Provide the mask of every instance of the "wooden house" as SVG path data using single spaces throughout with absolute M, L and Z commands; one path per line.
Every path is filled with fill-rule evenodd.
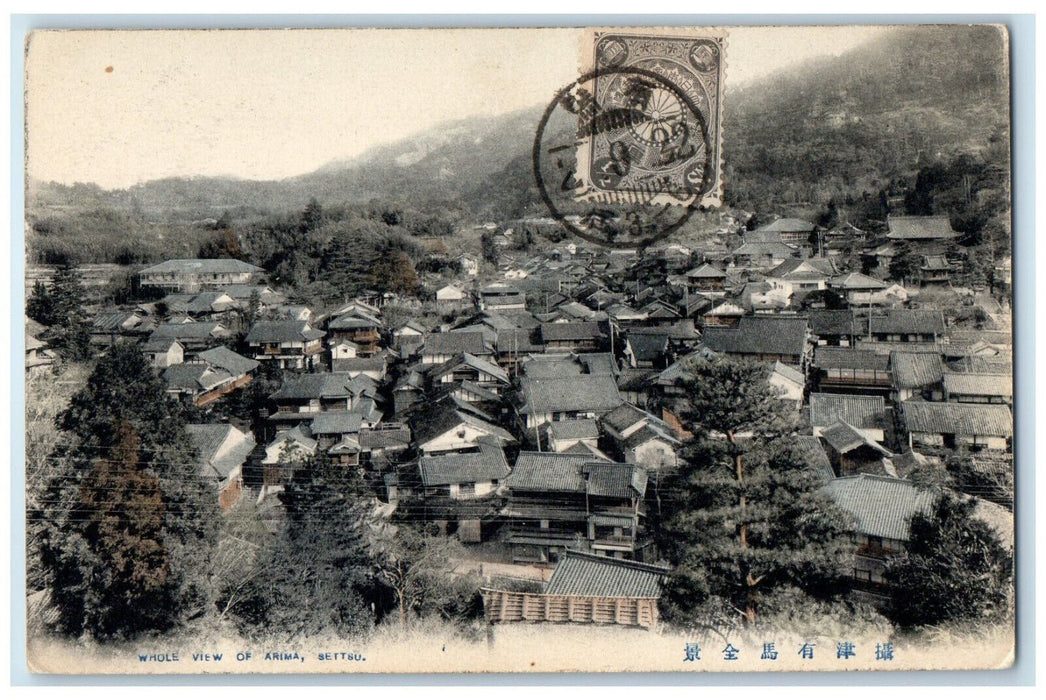
M 596 418 L 618 406 L 623 402 L 613 375 L 608 374 L 594 375 L 584 374 L 557 378 L 536 378 L 528 376 L 521 380 L 520 395 L 523 401 L 518 411 L 527 429 L 533 431 L 545 423 L 582 418 Z
M 658 603 L 664 580 L 670 571 L 667 567 L 630 561 L 624 561 L 580 551 L 566 550 L 541 593 L 512 591 L 493 588 L 482 588 L 485 617 L 489 624 L 520 623 L 560 623 L 614 625 L 652 629 L 656 627 L 659 619 Z
M 815 436 L 821 436 L 826 429 L 841 421 L 856 429 L 872 441 L 881 442 L 885 439 L 885 429 L 887 420 L 884 399 L 880 396 L 874 396 L 839 394 L 811 393 L 809 397 L 809 419 Z
M 231 508 L 241 497 L 243 489 L 243 480 L 242 467 L 255 446 L 254 436 L 248 431 L 244 432 L 229 424 L 189 424 L 187 428 L 191 439 L 199 451 L 200 477 L 215 484 L 220 506 L 224 510 Z
M 138 274 L 139 284 L 143 287 L 149 287 L 179 292 L 195 292 L 205 288 L 213 288 L 239 284 L 252 284 L 265 272 L 260 268 L 245 262 L 233 259 L 176 259 L 167 261 L 142 269 Z
M 516 561 L 543 562 L 555 561 L 567 549 L 582 549 L 620 558 L 637 558 L 647 544 L 641 523 L 645 515 L 642 508 L 647 482 L 647 472 L 636 465 L 597 461 L 586 455 L 524 451 L 520 453 L 511 474 L 505 479 L 509 498 L 502 515 L 510 522 L 507 537 Z
M 909 446 L 921 445 L 954 449 L 960 446 L 998 450 L 1009 450 L 1013 434 L 1013 421 L 1010 408 L 1006 405 L 927 402 L 913 399 L 901 402 L 899 406 L 901 418 L 909 436 Z
M 855 522 L 852 537 L 857 546 L 853 559 L 851 574 L 860 589 L 875 595 L 885 596 L 883 573 L 888 558 L 904 551 L 910 536 L 910 520 L 917 514 L 930 514 L 935 499 L 931 491 L 919 489 L 909 481 L 890 477 L 860 474 L 831 480 L 823 490 L 839 507 L 853 516 Z
M 322 330 L 314 329 L 307 321 L 259 321 L 252 326 L 245 340 L 251 354 L 258 361 L 274 365 L 282 369 L 294 369 L 303 370 L 315 368 L 319 362 L 323 351 L 323 341 L 325 334 Z

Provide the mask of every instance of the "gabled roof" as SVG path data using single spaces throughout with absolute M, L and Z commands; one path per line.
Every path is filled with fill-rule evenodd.
M 591 419 L 578 419 L 572 420 L 553 422 L 549 424 L 548 431 L 549 437 L 555 440 L 584 439 L 594 439 L 599 437 L 599 429 L 595 420 Z
M 946 328 L 943 312 L 939 310 L 929 309 L 890 309 L 872 313 L 870 317 L 866 314 L 856 314 L 854 320 L 855 328 L 860 332 L 866 330 L 870 327 L 873 334 L 925 334 L 930 333 L 943 334 Z
M 539 379 L 524 377 L 521 381 L 521 393 L 526 401 L 519 413 L 541 413 L 587 411 L 599 413 L 611 410 L 623 402 L 613 376 L 609 375 L 579 375 L 552 379 Z
M 627 499 L 644 497 L 647 483 L 647 471 L 633 464 L 615 463 L 599 461 L 590 461 L 581 468 L 583 478 L 585 478 L 585 490 L 588 496 Z
M 431 333 L 426 335 L 422 347 L 422 353 L 432 355 L 453 355 L 466 352 L 475 355 L 485 355 L 490 354 L 484 341 L 484 334 L 480 331 L 453 331 L 442 333 Z
M 720 269 L 708 263 L 704 263 L 696 268 L 691 270 L 686 273 L 686 277 L 692 279 L 726 279 L 726 273 Z
M 893 351 L 889 356 L 894 388 L 903 389 L 914 389 L 933 385 L 941 381 L 944 371 L 944 366 L 940 354 L 935 352 L 915 352 Z
M 887 238 L 897 240 L 930 240 L 953 239 L 958 235 L 951 227 L 949 216 L 889 216 L 887 222 L 889 230 Z
M 594 321 L 584 321 L 582 322 L 550 323 L 542 323 L 540 327 L 540 333 L 543 342 L 594 340 L 598 340 L 604 337 L 599 323 Z
M 936 434 L 952 434 L 962 436 L 976 436 L 1009 437 L 1013 435 L 1013 423 L 1011 411 L 1008 406 L 996 404 L 989 405 L 981 404 L 947 403 L 908 400 L 900 403 L 899 407 L 909 432 Z
M 770 376 L 776 375 L 801 386 L 805 385 L 806 379 L 805 375 L 798 369 L 779 361 L 775 361 L 770 369 Z
M 640 598 L 655 599 L 660 597 L 664 578 L 670 568 L 568 550 L 558 563 L 544 591 L 546 595 L 587 596 L 605 598 Z
M 288 430 L 282 430 L 277 432 L 272 440 L 268 445 L 269 447 L 281 444 L 287 441 L 296 442 L 303 446 L 307 451 L 314 451 L 317 445 L 317 441 L 306 434 L 300 426 L 297 426 Z
M 363 449 L 404 449 L 408 447 L 411 440 L 411 432 L 408 426 L 402 425 L 391 426 L 385 425 L 379 428 L 364 428 L 360 430 L 358 441 Z
M 821 336 L 852 335 L 854 331 L 854 318 L 853 313 L 850 309 L 832 310 L 810 309 L 807 314 L 812 334 Z
M 807 259 L 795 258 L 789 258 L 776 267 L 766 273 L 766 277 L 790 279 L 824 279 L 836 273 L 835 265 L 828 258 L 811 258 Z
M 876 353 L 870 350 L 855 349 L 850 347 L 818 346 L 815 350 L 814 365 L 822 369 L 858 369 L 865 370 L 886 371 L 889 366 L 889 356 Z
M 811 393 L 809 398 L 810 420 L 811 425 L 817 427 L 828 427 L 839 421 L 843 421 L 859 429 L 868 429 L 881 428 L 886 409 L 882 396 L 866 396 L 860 395 Z
M 826 483 L 835 478 L 835 474 L 829 459 L 819 438 L 812 436 L 796 436 L 797 448 L 805 457 L 810 466 Z
M 887 456 L 891 456 L 893 454 L 875 442 L 870 440 L 855 428 L 844 421 L 839 421 L 825 430 L 822 435 L 825 441 L 837 451 L 842 454 L 861 446 L 867 446 Z
M 431 372 L 432 378 L 438 378 L 453 372 L 460 367 L 468 367 L 477 371 L 491 376 L 500 382 L 507 384 L 509 380 L 507 373 L 500 367 L 484 359 L 479 358 L 469 353 L 462 353 L 453 357 L 449 360 L 436 366 Z
M 361 310 L 356 310 L 349 313 L 339 316 L 328 323 L 328 330 L 345 330 L 375 328 L 381 328 L 383 325 L 381 321 L 373 316 Z
M 281 387 L 272 397 L 277 400 L 286 399 L 294 400 L 328 398 L 334 399 L 343 398 L 348 398 L 352 395 L 348 387 L 349 375 L 341 373 L 310 373 L 298 375 L 287 375 Z
M 211 365 L 223 369 L 236 376 L 248 373 L 259 367 L 260 363 L 256 360 L 245 357 L 223 346 L 219 346 L 199 353 L 197 357 Z
M 362 422 L 364 416 L 358 412 L 344 410 L 346 411 L 324 411 L 312 414 L 304 414 L 313 416 L 310 428 L 313 435 L 339 435 L 360 433 Z
M 158 325 L 149 339 L 164 338 L 169 338 L 181 340 L 206 340 L 229 335 L 228 331 L 220 324 L 215 322 L 192 322 L 188 323 L 167 323 Z
M 252 326 L 246 337 L 246 342 L 251 344 L 297 342 L 303 342 L 325 337 L 325 332 L 312 328 L 307 321 L 295 320 L 285 320 L 283 321 L 259 321 Z
M 644 421 L 648 422 L 654 417 L 646 412 L 628 403 L 623 403 L 603 416 L 602 421 L 605 425 L 620 433 L 635 425 Z
M 543 491 L 584 493 L 585 485 L 581 470 L 584 465 L 593 463 L 592 455 L 545 452 L 521 451 L 517 457 L 515 465 L 505 483 L 512 489 L 518 491 Z
M 887 284 L 879 280 L 857 272 L 853 272 L 834 278 L 830 282 L 830 286 L 836 289 L 849 290 L 878 290 L 887 288 Z
M 1010 397 L 1013 393 L 1013 381 L 1012 376 L 1004 374 L 974 374 L 945 372 L 943 376 L 943 385 L 946 392 L 950 394 L 981 396 L 1003 396 Z
M 742 316 L 736 328 L 705 328 L 701 342 L 712 351 L 732 354 L 772 354 L 802 356 L 806 348 L 808 324 L 806 317 L 792 317 L 760 316 Z
M 232 375 L 220 369 L 215 370 L 205 364 L 198 363 L 171 365 L 164 370 L 163 375 L 169 390 L 178 390 L 195 392 L 208 391 L 232 379 Z
M 201 464 L 201 476 L 213 478 L 226 478 L 236 468 L 242 465 L 255 446 L 255 440 L 250 432 L 245 433 L 228 424 L 188 424 L 187 428 L 191 438 L 199 451 Z
M 669 345 L 669 335 L 665 333 L 640 332 L 630 331 L 627 336 L 627 343 L 636 359 L 642 361 L 654 361 L 664 357 Z
M 253 265 L 239 260 L 231 259 L 173 259 L 142 269 L 141 273 L 151 274 L 164 273 L 189 274 L 219 274 L 242 273 L 256 273 L 263 272 L 262 268 Z
M 917 513 L 928 514 L 933 507 L 934 497 L 930 491 L 921 490 L 908 481 L 889 477 L 862 474 L 832 480 L 823 489 L 842 509 L 852 514 L 856 521 L 856 531 L 866 535 L 904 541 L 909 539 L 911 518 Z
M 463 402 L 460 404 L 451 397 L 434 404 L 425 405 L 416 413 L 411 416 L 411 423 L 416 441 L 420 444 L 424 444 L 437 437 L 463 424 L 467 425 L 485 435 L 493 437 L 508 443 L 513 443 L 517 440 L 505 429 L 481 417 L 479 410 Z
M 422 483 L 427 487 L 498 480 L 503 479 L 511 472 L 501 446 L 497 442 L 479 441 L 477 450 L 465 453 L 452 453 L 419 457 L 419 470 Z
M 616 359 L 610 352 L 597 352 L 593 353 L 578 353 L 576 356 L 578 362 L 586 368 L 588 375 L 600 375 L 600 374 L 616 376 L 619 372 Z
M 764 226 L 758 228 L 757 231 L 793 232 L 793 233 L 802 232 L 808 233 L 814 231 L 817 227 L 815 224 L 798 218 L 780 218 Z

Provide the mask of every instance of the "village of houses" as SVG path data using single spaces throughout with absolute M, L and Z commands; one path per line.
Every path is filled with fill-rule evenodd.
M 137 270 L 139 284 L 167 292 L 162 301 L 102 310 L 93 319 L 93 342 L 100 353 L 113 341 L 137 341 L 172 395 L 206 410 L 242 389 L 268 368 L 282 379 L 253 425 L 214 421 L 189 426 L 200 451 L 200 476 L 214 482 L 214 498 L 227 510 L 243 498 L 272 505 L 294 465 L 323 452 L 347 468 L 364 468 L 390 515 L 405 498 L 421 501 L 425 518 L 466 545 L 478 572 L 534 579 L 541 593 L 485 590 L 488 621 L 602 622 L 649 627 L 655 623 L 663 566 L 645 525 L 653 483 L 675 468 L 689 434 L 675 407 L 690 358 L 723 356 L 760 362 L 782 400 L 806 428 L 801 443 L 828 494 L 855 517 L 858 552 L 851 569 L 860 589 L 876 593 L 886 556 L 905 547 L 911 515 L 928 509 L 932 498 L 906 478 L 918 466 L 964 447 L 984 474 L 1012 473 L 1012 347 L 1009 311 L 986 289 L 960 288 L 963 266 L 948 217 L 890 216 L 888 233 L 871 237 L 846 226 L 825 232 L 807 221 L 782 217 L 753 231 L 722 230 L 697 247 L 668 240 L 639 252 L 566 241 L 523 254 L 512 247 L 512 226 L 487 225 L 501 254 L 498 266 L 467 252 L 457 258 L 463 272 L 425 300 L 397 299 L 388 294 L 364 294 L 327 309 L 293 305 L 253 264 L 227 259 L 171 260 Z M 889 261 L 901 245 L 920 257 L 920 271 L 910 280 L 889 280 Z M 30 327 L 27 332 L 27 371 L 46 372 L 54 357 Z M 238 344 L 232 343 L 234 319 L 254 299 L 261 313 Z M 934 299 L 984 309 L 979 327 L 951 316 Z M 391 323 L 385 313 L 390 304 L 418 310 L 413 320 Z M 999 260 L 993 278 L 1008 284 L 1008 260 Z M 984 495 L 1010 509 L 1013 503 L 998 493 Z M 864 273 L 852 265 L 857 255 L 869 263 Z

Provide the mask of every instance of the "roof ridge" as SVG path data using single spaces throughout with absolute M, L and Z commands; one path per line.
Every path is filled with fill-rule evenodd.
M 651 573 L 667 574 L 671 570 L 671 566 L 665 566 L 640 562 L 632 560 L 618 559 L 579 550 L 568 549 L 564 550 L 564 557 L 571 557 L 584 559 L 614 566 L 620 566 L 626 568 L 630 568 Z

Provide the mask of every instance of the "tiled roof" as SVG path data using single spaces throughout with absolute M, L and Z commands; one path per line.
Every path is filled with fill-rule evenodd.
M 589 496 L 627 499 L 644 497 L 647 483 L 647 472 L 642 468 L 632 464 L 597 462 L 590 462 L 582 467 L 582 473 L 587 475 L 586 490 Z
M 623 403 L 602 417 L 603 423 L 616 431 L 620 433 L 632 426 L 645 420 L 648 421 L 653 417 L 647 413 L 632 405 L 627 403 Z
M 943 376 L 944 366 L 940 354 L 933 352 L 913 352 L 893 351 L 889 356 L 893 382 L 894 387 L 900 389 L 913 389 L 929 386 L 940 382 Z
M 943 376 L 943 385 L 946 392 L 950 394 L 985 396 L 1013 396 L 1013 383 L 1012 376 L 1003 374 L 972 374 L 945 372 Z
M 879 428 L 884 417 L 885 408 L 883 398 L 879 396 L 869 396 L 842 394 L 832 394 L 812 393 L 809 398 L 811 425 L 818 427 L 828 427 L 841 420 L 859 429 Z
M 812 334 L 823 336 L 852 335 L 854 330 L 854 320 L 853 313 L 850 309 L 840 310 L 825 310 L 813 309 L 808 312 L 808 320 Z
M 362 413 L 351 411 L 325 411 L 312 414 L 313 418 L 310 428 L 313 435 L 337 435 L 359 433 L 363 417 Z
M 837 289 L 850 290 L 872 290 L 884 289 L 888 286 L 881 281 L 863 274 L 854 272 L 844 275 L 831 280 L 830 286 Z
M 174 390 L 186 390 L 195 392 L 208 391 L 233 378 L 230 374 L 220 369 L 216 371 L 205 364 L 198 363 L 171 365 L 164 370 L 163 375 L 169 389 Z
M 599 434 L 598 426 L 595 420 L 589 419 L 578 419 L 563 421 L 553 422 L 549 425 L 548 432 L 551 438 L 557 440 L 598 438 Z
M 422 482 L 425 486 L 437 486 L 453 484 L 470 483 L 502 479 L 509 474 L 510 470 L 503 451 L 499 445 L 481 441 L 477 451 L 466 453 L 452 453 L 430 456 L 420 456 L 419 461 L 419 469 Z
M 669 336 L 665 333 L 633 332 L 628 332 L 627 342 L 637 360 L 648 361 L 654 361 L 664 356 L 668 348 Z
M 843 421 L 839 421 L 825 430 L 823 434 L 823 439 L 839 453 L 845 453 L 863 445 L 871 447 L 887 456 L 891 453 L 873 441 L 868 439 L 854 427 Z
M 668 574 L 669 568 L 568 550 L 558 563 L 543 593 L 550 595 L 587 596 L 610 598 L 660 598 L 663 578 Z
M 261 364 L 256 360 L 245 357 L 223 346 L 219 346 L 199 353 L 198 358 L 213 366 L 221 368 L 235 375 L 245 374 L 257 368 Z
M 725 279 L 726 273 L 718 268 L 708 263 L 704 263 L 698 267 L 686 273 L 686 277 L 693 279 Z
M 241 466 L 255 446 L 255 441 L 251 433 L 244 433 L 230 424 L 188 424 L 187 428 L 191 438 L 199 451 L 201 464 L 201 476 L 226 478 L 237 467 Z
M 920 490 L 906 480 L 862 474 L 855 476 L 834 479 L 824 487 L 824 492 L 835 500 L 840 507 L 854 516 L 857 531 L 866 535 L 904 541 L 908 539 L 911 518 L 918 513 L 928 514 L 933 506 L 934 496 L 930 491 Z
M 268 343 L 300 342 L 325 337 L 323 331 L 312 329 L 306 321 L 287 320 L 285 321 L 261 321 L 254 324 L 251 328 L 246 338 L 246 342 L 254 344 Z
M 818 346 L 815 350 L 814 364 L 823 369 L 856 369 L 886 371 L 889 366 L 889 356 L 878 354 L 868 350 L 862 350 L 848 347 Z
M 543 342 L 586 340 L 597 340 L 603 337 L 603 333 L 598 322 L 592 321 L 583 322 L 551 323 L 541 323 L 540 332 Z
M 219 274 L 242 273 L 254 273 L 263 272 L 261 268 L 239 260 L 231 259 L 176 259 L 165 261 L 156 265 L 145 268 L 140 272 L 147 274 L 167 273 L 190 274 Z
M 387 357 L 383 354 L 377 354 L 369 357 L 341 358 L 334 358 L 331 363 L 332 371 L 350 373 L 376 372 L 382 374 L 387 370 Z
M 489 354 L 484 341 L 484 334 L 479 331 L 471 331 L 453 332 L 426 334 L 422 349 L 422 354 L 437 355 L 451 355 L 468 352 L 474 355 L 484 355 Z
M 801 356 L 806 348 L 808 323 L 805 317 L 744 316 L 736 328 L 705 328 L 702 341 L 705 346 L 713 351 L 731 354 L 771 354 Z
M 411 432 L 408 426 L 402 425 L 395 427 L 384 426 L 374 429 L 361 429 L 358 439 L 361 447 L 370 449 L 405 448 L 409 445 L 411 438 Z
M 898 240 L 927 240 L 956 238 L 957 234 L 952 228 L 948 216 L 890 216 L 887 221 L 889 229 L 888 238 Z
M 281 387 L 272 397 L 277 400 L 286 399 L 294 400 L 328 398 L 348 398 L 351 394 L 347 386 L 350 379 L 349 375 L 338 373 L 312 373 L 300 375 L 287 375 Z
M 781 218 L 757 229 L 759 231 L 796 232 L 811 232 L 817 227 L 813 223 L 797 218 Z
M 589 375 L 612 375 L 616 376 L 619 372 L 616 360 L 612 354 L 608 352 L 600 353 L 581 353 L 576 355 L 577 359 L 586 369 Z
M 229 335 L 220 324 L 213 322 L 191 322 L 189 323 L 173 323 L 159 324 L 149 339 L 164 338 L 170 338 L 182 340 L 206 340 Z
M 582 466 L 593 463 L 593 456 L 586 454 L 575 454 L 544 452 L 521 451 L 517 457 L 515 464 L 505 483 L 515 491 L 551 491 L 585 493 L 585 484 L 581 472 Z
M 539 379 L 524 377 L 521 382 L 522 394 L 525 398 L 525 405 L 520 409 L 520 413 L 546 413 L 566 411 L 583 411 L 602 412 L 611 410 L 623 402 L 613 376 L 607 375 L 578 375 L 553 379 Z
M 873 312 L 870 317 L 866 314 L 856 313 L 854 323 L 857 333 L 862 334 L 870 328 L 872 334 L 926 334 L 930 333 L 943 334 L 946 328 L 942 311 L 929 309 L 888 309 L 890 310 Z
M 584 367 L 574 357 L 567 355 L 552 356 L 544 355 L 538 355 L 522 363 L 522 368 L 524 376 L 531 379 L 546 379 L 576 377 L 582 375 Z
M 835 478 L 835 474 L 828 457 L 819 439 L 813 436 L 797 436 L 797 446 L 799 450 L 806 458 L 812 469 L 826 482 Z
M 474 369 L 483 374 L 488 375 L 503 383 L 509 383 L 508 374 L 499 366 L 492 363 L 487 360 L 479 358 L 469 353 L 463 353 L 432 369 L 432 378 L 438 378 L 453 372 L 458 368 L 464 366 Z
M 1004 405 L 993 405 L 929 402 L 910 400 L 899 403 L 900 408 L 909 432 L 937 434 L 951 434 L 963 436 L 979 436 L 1010 437 L 1013 433 L 1013 423 L 1010 408 Z

